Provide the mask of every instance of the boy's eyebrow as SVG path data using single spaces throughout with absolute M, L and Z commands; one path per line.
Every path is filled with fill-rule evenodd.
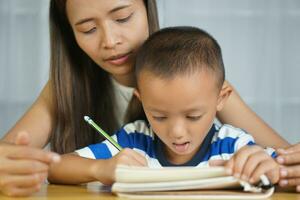
M 205 111 L 205 107 L 201 106 L 202 107 L 188 109 L 183 111 L 184 113 L 199 112 L 203 112 Z M 148 106 L 148 110 L 149 110 L 153 112 L 163 113 L 167 113 L 167 111 L 157 109 L 149 107 Z
M 110 14 L 116 12 L 120 10 L 128 7 L 132 5 L 130 4 L 126 4 L 128 5 L 121 5 L 114 8 L 108 12 Z M 85 18 L 83 19 L 82 19 L 75 23 L 76 27 L 78 25 L 80 25 L 87 22 L 94 20 L 94 18 Z

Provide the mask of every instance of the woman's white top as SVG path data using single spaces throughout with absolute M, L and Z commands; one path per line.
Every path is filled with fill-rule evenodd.
M 112 80 L 113 85 L 116 99 L 116 109 L 115 109 L 117 120 L 120 125 L 124 125 L 124 120 L 127 108 L 128 108 L 128 106 L 133 94 L 134 88 L 125 86 L 119 83 L 113 78 L 111 78 Z

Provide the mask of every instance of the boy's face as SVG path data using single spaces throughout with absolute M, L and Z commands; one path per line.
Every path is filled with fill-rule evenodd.
M 190 160 L 198 150 L 203 140 L 212 126 L 216 112 L 222 108 L 224 98 L 220 97 L 215 78 L 213 74 L 203 70 L 187 75 L 178 75 L 171 79 L 160 78 L 147 71 L 140 72 L 138 79 L 138 87 L 137 96 L 141 101 L 148 120 L 153 130 L 166 146 L 166 154 L 170 162 L 174 164 L 181 164 Z

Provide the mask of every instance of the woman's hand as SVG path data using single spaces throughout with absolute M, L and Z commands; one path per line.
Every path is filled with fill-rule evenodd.
M 99 163 L 99 167 L 95 167 L 93 171 L 94 171 L 94 175 L 95 179 L 96 179 L 103 183 L 103 184 L 110 185 L 115 182 L 115 172 L 117 165 L 139 166 L 147 166 L 147 161 L 145 157 L 137 152 L 131 149 L 127 148 L 125 148 L 116 155 L 109 159 L 107 165 L 106 163 L 104 171 L 103 169 L 103 164 L 100 165 L 100 161 Z M 105 179 L 103 175 L 103 174 L 98 173 L 102 171 L 106 172 L 105 173 Z
M 277 183 L 279 180 L 279 166 L 274 159 L 265 152 L 263 148 L 255 145 L 256 146 L 245 146 L 235 153 L 231 158 L 225 165 L 226 170 L 229 174 L 253 184 L 259 181 L 261 175 L 265 174 L 269 179 L 273 183 Z
M 278 163 L 282 165 L 281 169 L 280 170 L 280 180 L 279 185 L 282 187 L 296 187 L 296 191 L 300 193 L 300 143 L 296 144 L 284 149 L 279 149 L 277 150 L 278 156 L 276 159 Z
M 39 190 L 42 184 L 47 177 L 49 165 L 53 162 L 58 162 L 60 159 L 59 155 L 36 148 L 30 147 L 28 145 L 30 141 L 28 134 L 25 132 L 20 132 L 17 136 L 14 144 L 2 142 L 0 142 L 0 192 L 6 195 L 11 196 L 27 196 Z

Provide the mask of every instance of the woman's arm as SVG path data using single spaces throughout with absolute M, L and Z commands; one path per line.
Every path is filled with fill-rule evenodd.
M 243 129 L 250 133 L 254 138 L 257 144 L 265 147 L 266 146 L 275 148 L 286 147 L 290 144 L 285 140 L 274 130 L 269 126 L 258 116 L 250 109 L 240 97 L 235 89 L 226 81 L 225 82 L 223 87 L 232 87 L 232 92 L 229 97 L 223 109 L 219 112 L 217 114 L 218 119 L 223 123 L 230 124 Z
M 27 112 L 5 136 L 0 141 L 0 161 L 1 165 L 0 170 L 0 191 L 6 195 L 11 196 L 26 196 L 38 191 L 45 178 L 47 177 L 48 169 L 51 163 L 59 161 L 60 157 L 56 154 L 42 150 L 48 141 L 51 128 L 50 107 L 50 92 L 49 83 L 48 83 L 37 100 Z
M 52 125 L 51 120 L 50 110 L 51 102 L 50 83 L 48 82 L 42 91 L 40 95 L 34 103 L 18 122 L 14 126 L 0 141 L 10 143 L 14 143 L 17 135 L 20 131 L 25 131 L 29 134 L 30 138 L 30 143 L 27 145 L 35 147 L 42 148 L 48 143 L 49 135 L 50 137 L 51 125 Z

